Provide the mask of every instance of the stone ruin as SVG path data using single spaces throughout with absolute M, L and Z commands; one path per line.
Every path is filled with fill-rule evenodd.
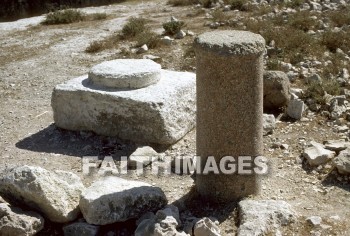
M 187 72 L 178 72 L 166 70 L 162 70 L 160 65 L 148 59 L 119 59 L 104 62 L 93 67 L 88 74 L 71 80 L 65 83 L 56 86 L 52 95 L 52 105 L 55 123 L 59 128 L 78 131 L 92 131 L 100 135 L 111 136 L 143 143 L 150 143 L 170 145 L 181 139 L 188 132 L 195 127 L 196 100 L 195 83 L 195 74 Z

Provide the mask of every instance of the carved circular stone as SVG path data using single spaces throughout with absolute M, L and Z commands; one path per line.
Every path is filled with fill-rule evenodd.
M 111 88 L 126 89 L 134 89 L 146 87 L 156 83 L 160 80 L 161 76 L 161 65 L 156 63 L 151 60 L 145 59 L 119 59 L 117 60 L 107 61 L 92 67 L 88 75 L 89 79 L 94 85 L 99 86 Z

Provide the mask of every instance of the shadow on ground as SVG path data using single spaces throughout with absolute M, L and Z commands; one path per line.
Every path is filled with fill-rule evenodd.
M 138 145 L 132 142 L 120 140 L 116 138 L 97 135 L 92 132 L 78 131 L 69 131 L 61 129 L 52 124 L 50 126 L 34 134 L 19 141 L 16 145 L 17 148 L 28 150 L 36 152 L 53 153 L 71 156 L 75 156 L 79 157 L 88 156 L 111 155 L 117 154 L 124 155 L 129 155 L 134 151 L 135 151 Z

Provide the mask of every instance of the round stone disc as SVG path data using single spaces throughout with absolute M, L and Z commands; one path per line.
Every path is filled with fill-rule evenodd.
M 91 82 L 95 85 L 104 87 L 120 89 L 134 89 L 146 87 L 156 83 L 160 80 L 161 76 L 161 65 L 151 60 L 145 59 L 119 59 L 117 60 L 107 61 L 97 65 L 93 67 L 89 72 L 88 77 Z

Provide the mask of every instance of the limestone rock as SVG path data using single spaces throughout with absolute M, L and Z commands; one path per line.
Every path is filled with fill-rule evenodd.
M 317 216 L 311 216 L 306 219 L 306 220 L 311 226 L 316 227 L 321 225 L 322 219 L 321 217 Z
M 149 165 L 152 163 L 152 160 L 157 159 L 159 155 L 154 149 L 148 146 L 143 146 L 145 147 L 140 147 L 135 150 L 129 157 L 128 164 L 129 167 L 133 169 L 138 167 L 139 166 L 141 167 Z
M 187 72 L 178 72 L 161 70 L 161 78 L 159 82 L 144 88 L 132 90 L 101 90 L 87 84 L 88 80 L 86 76 L 79 77 L 59 85 L 54 89 L 51 102 L 54 114 L 55 123 L 58 127 L 70 130 L 83 131 L 92 131 L 98 134 L 108 136 L 116 136 L 122 139 L 147 143 L 168 144 L 172 144 L 180 139 L 195 126 L 196 103 L 195 78 L 195 74 Z
M 272 133 L 276 126 L 276 123 L 274 115 L 264 114 L 263 115 L 263 134 L 266 135 Z
M 195 224 L 194 229 L 194 236 L 221 236 L 220 231 L 220 230 L 216 224 L 208 218 L 206 217 L 201 219 Z
M 0 181 L 0 193 L 3 197 L 6 200 L 13 205 L 24 205 L 41 212 L 52 221 L 62 223 L 71 221 L 77 218 L 78 214 L 80 213 L 79 204 L 80 195 L 84 187 L 79 177 L 73 173 L 61 171 L 50 172 L 40 167 L 26 166 L 21 166 L 9 170 Z
M 346 149 L 349 147 L 350 147 L 350 142 L 346 142 L 345 140 L 327 140 L 324 145 L 326 149 L 337 152 L 337 153 Z
M 337 169 L 340 174 L 350 174 L 350 150 L 348 149 L 345 150 L 340 152 L 338 156 L 333 159 L 333 164 Z
M 266 235 L 278 231 L 281 226 L 285 226 L 295 221 L 296 217 L 296 214 L 288 203 L 284 201 L 266 200 L 244 200 L 239 203 L 239 211 L 240 225 L 238 229 L 237 236 L 254 235 Z
M 301 119 L 306 108 L 304 102 L 302 100 L 298 99 L 292 99 L 294 100 L 290 100 L 290 102 L 288 104 L 287 111 L 287 115 L 292 118 L 295 119 L 299 120 Z
M 93 85 L 100 87 L 114 88 L 118 89 L 143 88 L 156 83 L 160 80 L 161 76 L 161 66 L 151 60 L 145 59 L 117 59 L 119 60 L 106 61 L 97 65 L 92 67 L 88 74 L 89 82 Z M 143 50 L 148 51 L 144 49 L 146 48 L 144 46 Z
M 94 183 L 83 192 L 80 201 L 80 207 L 84 217 L 89 224 L 104 225 L 119 222 L 123 222 L 129 219 L 137 218 L 149 211 L 154 211 L 163 207 L 167 202 L 166 196 L 161 189 L 157 187 L 153 187 L 149 184 L 137 181 L 126 180 L 118 177 L 109 176 Z
M 139 223 L 137 228 L 135 232 L 135 236 L 165 236 L 169 235 L 176 236 L 187 236 L 187 234 L 183 232 L 178 232 L 177 229 L 181 224 L 178 208 L 172 205 L 170 205 L 165 208 L 161 210 L 157 211 L 156 215 L 152 215 L 148 214 L 150 217 L 145 218 Z
M 34 235 L 44 228 L 44 219 L 38 214 L 34 212 L 27 211 L 23 211 L 18 208 L 12 207 L 5 203 L 0 203 L 0 235 L 5 236 L 27 236 Z
M 175 36 L 176 39 L 183 39 L 186 35 L 186 33 L 182 30 L 181 30 L 178 32 L 177 33 Z
M 325 163 L 332 159 L 335 155 L 335 152 L 325 149 L 322 144 L 314 142 L 311 142 L 311 147 L 306 148 L 304 151 L 303 156 L 307 159 L 308 163 L 312 166 L 317 166 Z
M 83 222 L 77 222 L 63 227 L 64 236 L 94 236 L 98 235 L 99 227 L 100 226 L 93 225 Z
M 280 71 L 265 71 L 264 73 L 263 80 L 264 78 L 263 85 L 263 93 L 264 99 L 263 101 L 264 105 L 264 109 L 268 109 L 272 110 L 281 108 L 287 105 L 290 99 L 290 83 L 288 77 L 284 72 Z

